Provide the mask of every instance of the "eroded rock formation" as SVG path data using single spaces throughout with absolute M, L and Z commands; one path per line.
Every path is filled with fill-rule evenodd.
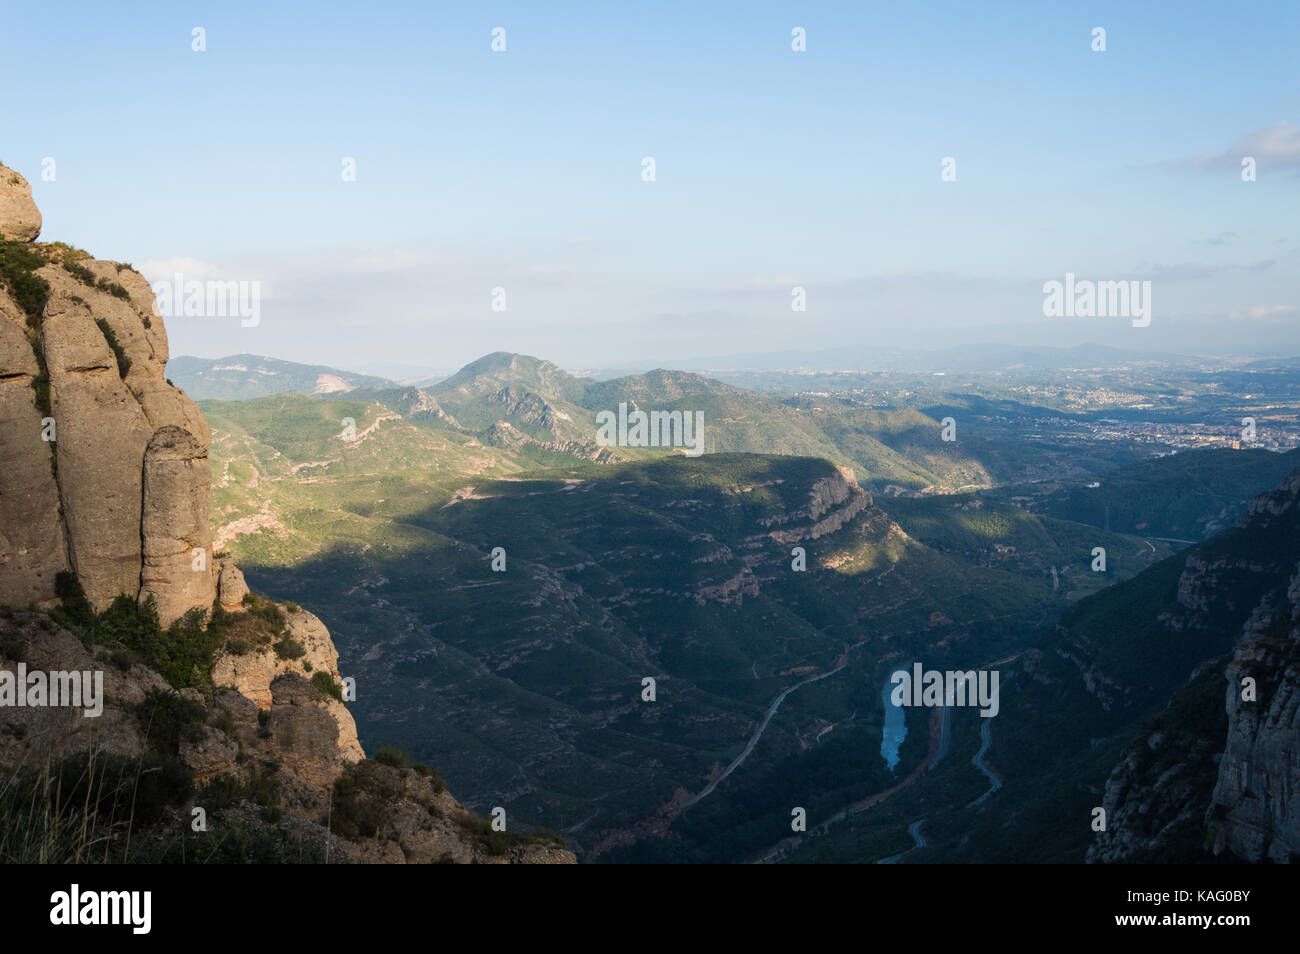
M 34 244 L 41 222 L 24 179 L 0 165 L 0 233 L 4 233 L 5 278 L 0 283 L 0 420 L 4 425 L 0 443 L 0 604 L 46 606 L 54 602 L 57 573 L 73 570 L 92 605 L 101 611 L 120 594 L 154 600 L 164 626 L 193 608 L 209 609 L 215 592 L 210 565 L 208 426 L 193 402 L 164 379 L 168 340 L 147 280 L 127 266 L 98 260 L 60 243 Z
M 42 225 L 42 217 L 32 197 L 29 183 L 21 174 L 0 164 L 0 233 L 7 241 L 32 242 L 39 236 Z

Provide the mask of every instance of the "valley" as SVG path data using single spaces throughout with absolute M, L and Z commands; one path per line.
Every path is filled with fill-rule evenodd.
M 984 812 L 1017 784 L 1015 770 L 993 795 L 980 750 L 1003 771 L 1003 731 L 987 746 L 962 711 L 951 722 L 953 756 L 926 767 L 927 732 L 908 732 L 892 773 L 879 756 L 883 717 L 876 685 L 900 657 L 958 669 L 1030 650 L 1072 606 L 1177 555 L 1178 540 L 1200 540 L 1238 519 L 1250 499 L 1294 467 L 1300 452 L 1212 449 L 1145 457 L 1126 436 L 1077 450 L 977 436 L 1007 428 L 1003 407 L 874 408 L 757 394 L 688 373 L 662 372 L 605 382 L 574 378 L 550 363 L 515 355 L 492 355 L 429 387 L 358 388 L 312 395 L 289 391 L 240 401 L 201 401 L 212 428 L 213 528 L 260 592 L 313 606 L 334 633 L 343 668 L 358 681 L 353 711 L 363 735 L 433 765 L 480 812 L 500 803 L 525 824 L 550 823 L 586 861 L 748 860 L 788 837 L 791 807 L 807 808 L 810 836 L 786 860 L 885 858 L 907 848 L 909 825 L 926 813 L 926 852 L 914 844 L 908 863 L 951 850 L 935 801 Z M 706 454 L 692 459 L 675 450 L 599 445 L 596 415 L 621 403 L 702 413 Z M 965 415 L 958 441 L 941 440 L 940 411 Z M 646 675 L 659 684 L 655 702 L 640 700 Z M 821 826 L 848 805 L 863 806 L 840 824 Z M 494 573 L 490 554 L 504 549 L 506 571 Z M 1092 570 L 1096 547 L 1105 549 L 1106 572 Z M 908 778 L 906 797 L 879 799 Z M 806 552 L 806 571 L 795 570 L 797 546 Z M 1114 763 L 1102 748 L 1094 772 Z

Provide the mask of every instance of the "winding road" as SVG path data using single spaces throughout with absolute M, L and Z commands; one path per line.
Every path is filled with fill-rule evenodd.
M 911 852 L 919 848 L 925 847 L 927 843 L 920 831 L 921 825 L 925 823 L 925 818 L 912 822 L 907 831 L 914 841 L 914 847 L 904 852 L 881 860 L 878 864 L 894 864 Z
M 991 744 L 991 728 L 992 718 L 984 718 L 981 724 L 981 746 L 970 762 L 989 779 L 991 786 L 987 791 L 967 805 L 968 808 L 980 805 L 991 795 L 1002 787 L 1001 781 L 984 763 L 984 758 Z
M 743 751 L 735 758 L 719 776 L 708 784 L 705 788 L 678 807 L 677 814 L 685 811 L 713 792 L 719 783 L 724 780 L 749 757 L 772 719 L 788 695 L 801 687 L 827 678 L 844 669 L 848 662 L 851 649 L 861 645 L 861 642 L 851 647 L 847 646 L 837 666 L 827 672 L 808 678 L 789 687 L 780 693 L 769 707 L 763 720 Z

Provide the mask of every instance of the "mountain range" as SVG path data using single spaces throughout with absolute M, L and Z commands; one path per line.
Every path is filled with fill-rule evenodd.
M 890 380 L 888 387 L 757 391 L 679 368 L 602 378 L 506 351 L 487 355 L 444 378 L 408 383 L 258 357 L 172 360 L 150 288 L 136 270 L 60 243 L 37 243 L 42 222 L 23 177 L 0 168 L 0 621 L 0 672 L 96 670 L 104 677 L 103 716 L 85 723 L 65 709 L 0 706 L 0 856 L 9 860 L 477 862 L 1294 862 L 1300 855 L 1297 647 L 1300 643 L 1300 451 L 1239 447 L 1242 413 L 1256 414 L 1273 447 L 1287 448 L 1289 366 L 1160 369 L 1154 386 L 1085 377 L 1072 394 L 1024 381 L 984 388 Z M 1002 695 L 988 712 L 955 705 L 905 709 L 887 691 L 895 672 L 912 667 L 999 674 Z M 704 454 L 601 438 L 600 415 L 620 411 L 701 416 Z M 1139 363 L 1108 351 L 949 353 L 955 367 L 1117 368 Z
M 1106 459 L 1076 460 L 1077 475 L 1034 480 L 1037 463 L 1024 465 L 1021 482 L 980 491 L 899 493 L 887 475 L 839 462 L 870 439 L 889 449 L 895 467 L 934 474 L 926 456 L 943 442 L 904 444 L 890 426 L 912 418 L 937 434 L 940 422 L 917 411 L 857 413 L 881 435 L 814 427 L 790 403 L 682 372 L 659 372 L 606 382 L 577 378 L 537 358 L 497 353 L 432 386 L 202 404 L 220 437 L 212 452 L 225 474 L 214 490 L 217 530 L 264 590 L 318 606 L 370 691 L 356 706 L 360 726 L 441 766 L 458 787 L 555 821 L 586 860 L 747 860 L 783 842 L 791 797 L 813 785 L 806 809 L 830 816 L 891 784 L 878 752 L 882 729 L 878 688 L 892 659 L 917 656 L 967 666 L 1028 652 L 1051 622 L 1090 600 L 1121 599 L 1123 580 L 1143 580 L 1177 548 L 1211 537 L 1246 515 L 1255 492 L 1275 484 L 1300 462 L 1298 453 L 1208 449 L 1097 469 Z M 643 406 L 706 410 L 707 419 L 744 422 L 713 440 L 705 458 L 591 444 L 595 409 L 620 400 Z M 874 809 L 870 842 L 854 823 L 804 847 L 843 843 L 840 861 L 887 854 L 911 822 Z M 1129 713 L 1091 767 L 1098 792 L 1131 733 L 1177 680 L 1146 690 L 1147 709 Z M 927 757 L 923 730 L 903 741 L 901 765 L 912 768 Z M 835 674 L 788 696 L 770 721 L 761 719 L 770 700 L 804 678 Z M 1088 567 L 1093 547 L 1104 546 L 1110 563 L 1104 579 Z M 639 702 L 642 678 L 661 686 L 653 707 Z M 1051 858 L 1083 860 L 1087 845 L 1077 840 Z M 337 432 L 343 417 L 353 419 L 361 440 L 346 443 Z M 954 759 L 925 774 L 926 785 L 945 783 Z M 790 569 L 795 545 L 805 546 L 810 573 Z M 776 446 L 823 456 L 753 453 Z M 495 548 L 504 550 L 506 571 L 491 570 Z

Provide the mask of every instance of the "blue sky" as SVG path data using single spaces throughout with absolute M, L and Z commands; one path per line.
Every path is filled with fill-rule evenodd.
M 384 359 L 444 369 L 494 350 L 526 351 L 576 368 L 854 343 L 930 347 L 989 340 L 1271 354 L 1300 352 L 1300 98 L 1294 60 L 1300 4 L 1127 4 L 310 4 L 11 4 L 0 41 L 7 90 L 0 159 L 31 179 L 49 240 L 62 240 L 163 275 L 262 281 L 261 324 L 212 317 L 168 320 L 173 355 L 253 353 L 353 367 Z M 1152 280 L 1153 324 L 1044 318 L 1042 284 L 1070 272 L 1096 280 Z M 1239 156 L 1257 155 L 1258 181 L 1242 183 Z M 791 287 L 807 288 L 808 311 L 791 312 Z M 940 181 L 942 158 L 956 158 L 957 181 Z M 791 51 L 792 28 L 807 30 L 807 52 Z M 506 52 L 490 50 L 492 28 L 506 28 Z M 506 289 L 506 312 L 490 310 L 493 287 Z M 1106 28 L 1106 53 L 1090 49 L 1095 26 Z M 343 156 L 357 160 L 356 182 L 341 179 Z M 644 156 L 655 158 L 657 181 L 641 181 Z M 193 28 L 206 30 L 206 53 L 190 49 Z M 45 158 L 55 159 L 55 181 L 40 178 Z

